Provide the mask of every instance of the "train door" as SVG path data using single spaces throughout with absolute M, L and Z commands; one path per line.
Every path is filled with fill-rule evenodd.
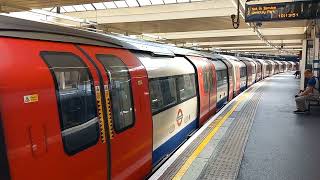
M 209 115 L 211 116 L 215 113 L 217 112 L 217 106 L 216 108 L 217 100 L 217 90 L 216 85 L 217 87 L 216 78 L 216 71 L 213 63 L 208 60 L 207 59 L 209 70 L 208 75 L 209 89 L 210 94 L 209 95 Z
M 0 76 L 1 112 L 10 169 L 11 179 L 108 179 L 108 158 L 109 146 L 104 136 L 105 132 L 98 125 L 104 121 L 99 114 L 99 80 L 96 70 L 88 60 L 71 44 L 19 39 L 2 38 L 0 42 L 0 51 L 2 62 L 0 69 Z M 19 53 L 15 52 L 18 48 Z
M 210 62 L 207 61 L 209 60 L 200 57 L 190 56 L 187 57 L 196 68 L 197 70 L 198 79 L 199 99 L 200 99 L 199 103 L 200 107 L 199 120 L 199 126 L 202 126 L 208 119 L 210 115 L 210 92 L 215 93 L 209 88 L 214 85 L 213 82 L 212 67 L 211 69 Z
M 233 81 L 234 83 L 233 78 L 234 78 L 233 75 L 233 67 L 232 67 L 233 65 L 227 60 L 222 60 L 227 67 L 227 71 L 228 83 L 228 101 L 231 101 L 233 98 L 233 93 L 234 85 Z
M 89 46 L 79 46 L 79 49 L 91 59 L 97 66 L 101 72 L 104 83 L 103 91 L 105 92 L 105 96 L 108 115 L 108 120 L 110 125 L 111 153 L 111 179 L 143 179 L 152 169 L 152 117 L 149 93 L 149 84 L 146 70 L 139 60 L 133 54 L 126 50 Z

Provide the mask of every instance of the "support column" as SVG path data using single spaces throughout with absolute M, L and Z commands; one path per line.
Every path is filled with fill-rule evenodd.
M 313 66 L 314 71 L 314 75 L 318 77 L 319 77 L 319 69 L 318 71 L 319 65 L 319 38 L 317 37 L 315 38 L 314 39 L 314 54 L 315 52 L 314 58 L 315 56 Z
M 300 63 L 301 81 L 300 79 L 300 90 L 304 90 L 304 82 L 305 78 L 304 73 L 306 64 L 307 50 L 307 41 L 308 40 L 304 39 L 302 45 L 302 55 Z

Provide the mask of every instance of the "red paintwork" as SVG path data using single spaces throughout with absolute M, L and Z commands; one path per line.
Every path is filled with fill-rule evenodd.
M 10 38 L 0 38 L 0 54 L 1 58 L 0 75 L 0 110 L 3 122 L 5 138 L 11 175 L 11 179 L 46 179 L 51 180 L 88 179 L 108 179 L 109 175 L 113 179 L 143 179 L 152 169 L 152 117 L 149 93 L 149 88 L 147 72 L 141 62 L 129 50 L 84 45 L 80 46 L 90 57 L 94 61 L 94 65 L 74 44 Z M 64 151 L 61 133 L 56 93 L 54 82 L 48 67 L 40 56 L 40 51 L 70 52 L 80 57 L 87 66 L 93 78 L 95 86 L 99 86 L 100 78 L 97 71 L 101 71 L 103 84 L 108 86 L 109 80 L 103 66 L 96 58 L 96 54 L 109 54 L 119 57 L 130 70 L 135 117 L 135 122 L 134 126 L 120 133 L 113 132 L 113 139 L 106 139 L 111 143 L 102 143 L 101 139 L 94 145 L 72 156 L 67 155 Z M 189 61 L 195 66 L 197 73 L 199 94 L 199 126 L 203 125 L 210 117 L 216 113 L 217 93 L 216 71 L 213 62 L 205 58 L 192 56 L 188 56 Z M 237 84 L 233 84 L 232 77 L 229 77 L 229 100 L 233 99 L 233 90 L 236 85 L 237 95 L 240 90 L 240 69 L 236 66 L 236 74 Z M 203 68 L 209 69 L 213 73 L 209 80 L 212 82 L 212 91 L 204 92 Z M 23 103 L 23 97 L 32 94 L 39 94 L 39 101 L 27 104 Z M 252 63 L 246 63 L 249 83 L 252 78 Z M 227 62 L 229 75 L 233 75 L 231 62 Z M 108 159 L 108 153 L 111 153 L 111 159 Z M 106 112 L 103 112 L 106 121 Z M 110 167 L 112 172 L 107 172 Z
M 87 149 L 72 156 L 68 156 L 64 151 L 61 135 L 60 125 L 54 83 L 48 68 L 40 56 L 40 51 L 52 51 L 71 52 L 82 58 L 89 68 L 94 79 L 94 84 L 98 86 L 98 77 L 91 63 L 71 44 L 7 38 L 1 38 L 0 45 L 1 64 L 0 69 L 0 75 L 1 113 L 3 121 L 6 142 L 10 167 L 11 179 L 18 179 L 103 179 L 107 179 L 107 144 L 102 144 L 100 139 L 96 145 Z M 24 104 L 23 97 L 32 94 L 39 94 L 39 101 L 34 103 Z
M 198 79 L 198 83 L 200 100 L 199 105 L 200 103 L 200 109 L 199 126 L 202 126 L 209 118 L 211 116 L 216 112 L 216 107 L 217 99 L 216 95 L 217 91 L 216 82 L 216 75 L 214 65 L 210 61 L 205 58 L 192 56 L 188 56 L 188 58 L 191 62 L 196 67 L 197 71 Z M 213 93 L 207 92 L 206 93 L 204 89 L 203 74 L 203 67 L 205 67 L 211 69 L 213 74 L 212 80 L 213 88 Z
M 152 170 L 152 117 L 150 101 L 146 99 L 150 99 L 149 94 L 149 89 L 147 73 L 144 67 L 138 59 L 133 54 L 126 50 L 91 46 L 81 46 L 98 65 L 101 72 L 105 72 L 104 68 L 96 58 L 96 54 L 110 54 L 118 57 L 126 64 L 129 69 L 132 80 L 131 83 L 134 100 L 135 116 L 135 123 L 134 127 L 124 131 L 124 132 L 118 134 L 114 132 L 114 137 L 111 141 L 111 151 L 112 155 L 111 164 L 112 171 L 111 175 L 112 179 L 142 179 Z M 108 78 L 106 73 L 102 73 L 105 84 L 108 84 Z M 138 81 L 143 83 L 138 86 Z

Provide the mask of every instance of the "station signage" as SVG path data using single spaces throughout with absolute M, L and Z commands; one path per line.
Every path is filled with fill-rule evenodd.
M 320 18 L 320 1 L 316 0 L 318 1 L 304 1 L 284 2 L 280 3 L 258 4 L 246 4 L 245 13 L 245 21 L 248 22 L 273 21 L 290 20 L 313 19 L 315 19 Z

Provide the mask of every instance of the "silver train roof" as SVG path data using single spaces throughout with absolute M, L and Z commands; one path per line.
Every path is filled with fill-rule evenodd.
M 0 36 L 32 39 L 39 40 L 44 40 L 60 42 L 68 42 L 72 43 L 93 45 L 126 49 L 130 50 L 150 52 L 151 54 L 158 55 L 174 56 L 176 54 L 164 46 L 160 44 L 133 39 L 132 38 L 113 35 L 106 34 L 73 28 L 68 27 L 64 27 L 52 24 L 49 24 L 27 20 L 1 15 L 0 16 Z

